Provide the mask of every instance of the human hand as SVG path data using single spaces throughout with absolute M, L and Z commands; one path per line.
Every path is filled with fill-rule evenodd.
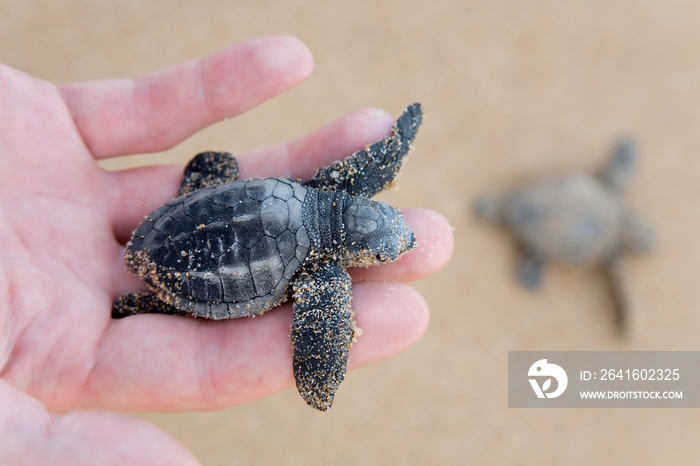
M 181 166 L 155 166 L 110 173 L 99 167 L 96 159 L 168 149 L 211 123 L 239 114 L 292 87 L 311 73 L 312 59 L 307 49 L 293 38 L 267 37 L 239 44 L 212 55 L 135 80 L 85 82 L 56 86 L 0 65 L 0 271 L 0 412 L 0 464 L 159 464 L 197 464 L 196 459 L 172 438 L 145 422 L 106 411 L 168 411 L 211 410 L 249 401 L 294 385 L 289 337 L 292 310 L 288 304 L 256 318 L 214 322 L 149 314 L 121 320 L 110 319 L 113 299 L 144 286 L 128 272 L 123 262 L 123 244 L 144 215 L 174 196 L 181 176 Z M 452 234 L 444 218 L 428 210 L 407 210 L 405 218 L 421 246 L 395 263 L 354 271 L 353 306 L 362 334 L 350 353 L 350 369 L 390 357 L 414 343 L 427 327 L 428 309 L 418 292 L 400 283 L 425 277 L 443 266 L 451 254 Z M 238 155 L 242 178 L 275 175 L 310 179 L 315 169 L 387 135 L 394 117 L 377 109 L 357 112 L 292 142 Z

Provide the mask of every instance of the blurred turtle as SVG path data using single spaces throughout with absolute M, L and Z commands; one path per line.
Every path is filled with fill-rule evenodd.
M 520 257 L 517 266 L 517 278 L 526 288 L 535 289 L 540 286 L 544 267 L 548 260 L 604 269 L 609 277 L 617 312 L 616 320 L 621 331 L 624 327 L 625 318 L 629 311 L 629 303 L 620 261 L 624 255 L 649 251 L 654 243 L 650 227 L 636 216 L 624 202 L 622 196 L 632 177 L 636 163 L 636 149 L 632 140 L 625 139 L 618 142 L 605 166 L 596 174 L 577 173 L 555 176 L 542 181 L 513 188 L 500 195 L 482 197 L 473 204 L 477 217 L 499 224 L 512 234 L 520 250 Z

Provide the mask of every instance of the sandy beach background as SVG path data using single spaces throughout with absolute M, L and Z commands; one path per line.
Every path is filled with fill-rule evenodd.
M 456 231 L 453 262 L 432 278 L 415 283 L 431 307 L 431 324 L 424 338 L 408 351 L 391 360 L 349 373 L 331 413 L 322 416 L 306 407 L 293 389 L 255 402 L 213 413 L 139 414 L 178 438 L 206 465 L 260 465 L 581 464 L 696 464 L 700 451 L 700 414 L 694 409 L 509 409 L 507 405 L 507 355 L 509 350 L 697 350 L 700 325 L 698 273 L 700 225 L 700 131 L 700 4 L 691 1 L 591 0 L 586 2 L 437 0 L 432 2 L 386 0 L 209 2 L 105 0 L 51 2 L 32 0 L 2 3 L 0 7 L 0 62 L 54 82 L 142 75 L 249 38 L 269 34 L 290 34 L 303 40 L 315 54 L 314 76 L 297 88 L 239 118 L 213 126 L 166 153 L 118 161 L 111 168 L 133 163 L 183 162 L 202 149 L 219 148 L 239 152 L 295 138 L 353 110 L 374 105 L 397 115 L 409 102 L 422 101 L 428 114 L 414 151 L 399 180 L 400 188 L 380 197 L 398 207 L 426 206 L 447 215 Z M 653 254 L 626 261 L 634 307 L 629 336 L 622 340 L 614 331 L 610 297 L 600 274 L 556 266 L 549 269 L 544 288 L 536 295 L 519 288 L 513 279 L 514 251 L 505 234 L 474 221 L 468 209 L 475 196 L 503 188 L 525 177 L 571 170 L 594 170 L 603 161 L 616 137 L 634 134 L 641 150 L 641 166 L 628 195 L 630 203 L 655 225 L 659 244 Z

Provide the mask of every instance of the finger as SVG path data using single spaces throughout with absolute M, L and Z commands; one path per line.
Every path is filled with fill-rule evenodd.
M 107 195 L 110 198 L 107 203 L 109 207 L 109 214 L 115 236 L 122 244 L 126 241 L 135 227 L 142 222 L 145 216 L 166 202 L 174 198 L 182 176 L 182 167 L 175 165 L 161 165 L 157 166 L 140 167 L 116 172 L 104 172 L 104 186 L 109 186 Z
M 312 58 L 307 48 L 295 38 L 281 36 L 273 36 L 251 40 L 235 45 L 204 58 L 190 61 L 140 78 L 72 83 L 60 86 L 65 101 L 86 144 L 96 158 L 164 150 L 169 148 L 210 124 L 239 114 L 289 89 L 307 77 L 313 68 Z
M 241 177 L 244 179 L 258 177 L 283 176 L 307 180 L 311 178 L 319 167 L 327 165 L 334 161 L 343 159 L 358 150 L 389 135 L 394 119 L 390 114 L 380 109 L 365 109 L 354 112 L 334 121 L 315 131 L 293 141 L 264 148 L 244 154 L 239 157 Z
M 409 209 L 403 211 L 406 223 L 416 236 L 418 247 L 407 253 L 395 262 L 364 268 L 353 268 L 349 270 L 354 281 L 363 280 L 388 280 L 404 282 L 422 279 L 434 273 L 448 263 L 453 251 L 453 233 L 452 228 L 445 217 L 438 213 L 427 209 Z
M 237 404 L 259 398 L 293 385 L 292 366 L 292 350 L 289 338 L 291 307 L 287 305 L 259 317 L 216 322 L 152 315 L 131 317 L 113 322 L 103 342 L 95 365 L 79 399 L 63 400 L 66 404 L 122 410 L 173 410 L 177 411 L 215 409 Z M 350 367 L 354 368 L 390 357 L 408 348 L 422 335 L 427 326 L 428 312 L 426 303 L 415 290 L 403 284 L 384 282 L 357 283 L 353 291 L 353 306 L 358 326 L 364 331 L 351 350 Z
M 281 176 L 308 179 L 314 174 L 316 168 L 346 156 L 368 144 L 387 136 L 393 122 L 392 116 L 382 110 L 372 109 L 364 109 L 350 114 L 290 143 L 277 145 L 236 156 L 238 160 L 242 179 L 273 176 Z M 105 172 L 105 185 L 110 187 L 110 216 L 114 230 L 118 238 L 123 241 L 148 213 L 174 197 L 182 175 L 182 167 L 172 166 L 158 166 L 141 168 L 116 172 Z
M 196 458 L 173 438 L 144 421 L 106 412 L 86 411 L 73 412 L 63 415 L 50 414 L 41 403 L 9 386 L 6 382 L 0 380 L 0 409 L 4 413 L 0 421 L 0 464 L 7 465 L 24 464 L 28 465 L 41 464 L 100 465 L 117 464 L 142 465 L 198 465 Z

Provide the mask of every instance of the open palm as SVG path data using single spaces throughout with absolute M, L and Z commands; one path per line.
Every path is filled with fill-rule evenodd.
M 293 385 L 289 331 L 292 310 L 287 304 L 258 318 L 216 322 L 156 315 L 146 315 L 115 321 L 109 317 L 113 300 L 120 294 L 143 287 L 123 266 L 123 243 L 145 214 L 175 195 L 181 168 L 170 166 L 150 167 L 111 173 L 100 168 L 95 159 L 168 149 L 207 125 L 241 113 L 295 85 L 309 74 L 313 64 L 307 49 L 293 38 L 268 37 L 233 46 L 206 58 L 190 62 L 139 79 L 86 82 L 55 86 L 0 65 L 0 224 L 0 435 L 0 464 L 40 464 L 48 458 L 59 464 L 196 464 L 196 460 L 177 443 L 147 423 L 104 411 L 216 409 L 254 399 Z M 419 338 L 427 323 L 427 307 L 413 288 L 383 280 L 408 281 L 428 275 L 443 265 L 451 253 L 452 237 L 444 218 L 428 210 L 405 211 L 407 223 L 414 229 L 421 247 L 396 263 L 356 272 L 353 302 L 359 327 L 378 338 L 360 339 L 351 352 L 350 368 L 391 356 Z M 295 141 L 239 156 L 242 177 L 279 175 L 309 178 L 316 168 L 386 135 L 394 118 L 382 111 L 368 110 L 348 116 Z

